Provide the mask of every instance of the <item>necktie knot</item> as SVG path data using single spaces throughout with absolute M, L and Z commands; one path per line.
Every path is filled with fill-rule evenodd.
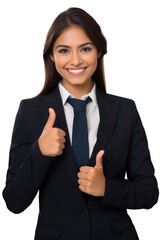
M 88 103 L 92 100 L 90 99 L 92 98 L 88 97 L 84 100 L 77 99 L 69 97 L 67 100 L 67 102 L 69 102 L 72 106 L 74 110 L 74 113 L 79 112 L 84 112 L 86 111 L 86 107 L 87 103 Z

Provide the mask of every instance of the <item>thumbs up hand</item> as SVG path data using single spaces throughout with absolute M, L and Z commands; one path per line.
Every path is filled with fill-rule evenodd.
M 78 174 L 78 178 L 79 188 L 81 191 L 94 196 L 104 196 L 106 182 L 103 170 L 103 166 L 102 161 L 104 153 L 105 153 L 104 150 L 100 150 L 96 156 L 96 165 L 93 167 L 85 166 L 81 167 L 79 172 Z
M 55 118 L 56 120 L 56 114 L 54 110 L 55 109 L 49 108 L 49 116 L 47 121 L 45 125 L 41 135 L 38 140 L 39 147 L 42 154 L 49 157 L 54 157 L 62 154 L 65 147 L 64 142 L 65 144 L 65 133 L 62 129 L 56 128 L 54 128 Z

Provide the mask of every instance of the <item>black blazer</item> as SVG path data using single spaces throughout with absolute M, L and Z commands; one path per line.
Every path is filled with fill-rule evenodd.
M 32 202 L 39 190 L 39 196 L 40 210 L 35 235 L 36 240 L 60 239 L 67 240 L 137 240 L 138 238 L 136 231 L 126 209 L 139 209 L 144 208 L 149 209 L 157 202 L 158 196 L 158 189 L 153 167 L 150 157 L 145 132 L 135 105 L 133 101 L 128 99 L 106 94 L 97 89 L 97 97 L 100 114 L 100 122 L 97 139 L 93 152 L 89 160 L 88 165 L 95 166 L 95 157 L 99 150 L 104 149 L 105 153 L 103 160 L 104 173 L 106 178 L 106 189 L 104 197 L 94 197 L 83 193 L 79 190 L 77 179 L 78 167 L 72 149 L 59 90 L 57 89 L 44 96 L 39 96 L 32 99 L 23 100 L 20 105 L 15 122 L 10 152 L 9 166 L 7 176 L 6 186 L 3 192 L 3 196 L 10 211 L 17 213 L 24 211 Z M 41 133 L 48 118 L 48 108 L 53 107 L 57 115 L 55 126 L 62 129 L 66 132 L 66 146 L 63 154 L 57 157 L 46 157 L 42 155 L 39 149 L 37 141 Z

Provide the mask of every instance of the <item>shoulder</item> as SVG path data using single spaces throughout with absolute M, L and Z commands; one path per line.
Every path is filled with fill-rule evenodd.
M 124 102 L 134 102 L 134 100 L 133 99 L 121 96 L 111 94 L 107 93 L 106 92 L 106 97 L 111 100 L 115 101 Z
M 136 104 L 134 100 L 133 99 L 121 96 L 109 94 L 106 94 L 106 96 L 110 102 L 111 101 L 116 102 L 120 104 L 120 106 L 125 106 L 132 107 L 130 106 L 135 107 L 136 105 Z
M 97 93 L 97 100 L 99 105 L 99 109 L 100 107 L 101 111 L 105 111 L 108 109 L 110 109 L 110 111 L 115 112 L 115 111 L 120 115 L 127 118 L 130 116 L 131 118 L 136 115 L 137 115 L 137 109 L 135 101 L 133 99 L 121 96 L 115 95 L 108 93 L 103 92 L 98 90 Z
M 37 96 L 29 98 L 22 99 L 20 102 L 22 104 L 30 104 L 28 105 L 32 104 L 35 104 L 44 100 L 45 99 L 45 95 L 43 96 Z
M 28 112 L 29 110 L 29 112 L 39 108 L 39 104 L 40 106 L 43 101 L 44 97 L 42 96 L 37 96 L 35 97 L 23 99 L 20 101 L 19 106 L 18 112 L 21 113 L 23 113 L 27 111 Z
M 126 105 L 126 104 L 129 105 L 135 105 L 135 101 L 133 99 L 125 97 L 112 94 L 103 92 L 101 90 L 97 89 L 97 98 L 100 99 L 102 100 L 100 101 L 111 102 L 109 103 L 113 102 Z
M 132 113 L 130 112 L 134 113 L 133 112 L 137 111 L 137 107 L 135 101 L 133 99 L 121 96 L 114 95 L 110 94 L 106 94 L 108 99 L 110 100 L 108 101 L 112 101 L 115 102 L 119 105 L 119 109 L 123 112 L 124 110 L 126 113 L 126 110 L 129 114 L 129 112 Z
M 20 103 L 21 105 L 34 106 L 42 104 L 44 102 L 52 102 L 57 100 L 58 98 L 59 100 L 60 94 L 58 88 L 55 89 L 47 94 L 43 95 L 38 95 L 34 97 L 30 98 L 22 99 Z

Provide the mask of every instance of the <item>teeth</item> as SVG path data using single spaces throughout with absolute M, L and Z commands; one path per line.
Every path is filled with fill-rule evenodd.
M 80 73 L 84 71 L 84 69 L 68 69 L 69 72 L 74 73 Z

